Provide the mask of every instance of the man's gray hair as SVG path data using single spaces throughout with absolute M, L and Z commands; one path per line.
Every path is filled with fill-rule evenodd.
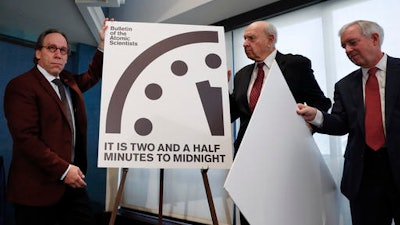
M 266 22 L 265 25 L 265 30 L 266 34 L 270 34 L 274 35 L 275 39 L 274 37 L 274 44 L 276 44 L 278 38 L 277 34 L 277 30 L 275 26 L 272 24 L 268 22 Z
M 356 20 L 358 21 L 354 21 L 343 26 L 339 31 L 339 38 L 347 28 L 353 25 L 358 25 L 362 34 L 366 37 L 370 38 L 372 34 L 377 33 L 379 34 L 380 46 L 382 46 L 383 41 L 384 37 L 384 33 L 383 29 L 380 25 L 375 22 L 363 20 Z

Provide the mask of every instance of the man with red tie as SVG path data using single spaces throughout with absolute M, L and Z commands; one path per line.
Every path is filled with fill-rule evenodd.
M 258 96 L 261 92 L 262 86 L 274 61 L 276 61 L 290 90 L 295 98 L 296 102 L 307 102 L 307 104 L 314 106 L 323 111 L 327 111 L 331 105 L 330 99 L 326 98 L 315 79 L 311 65 L 311 61 L 307 58 L 301 55 L 283 54 L 276 49 L 275 46 L 277 39 L 277 31 L 274 25 L 265 21 L 257 21 L 252 23 L 245 29 L 243 46 L 247 57 L 255 61 L 255 63 L 246 66 L 237 72 L 234 78 L 234 88 L 232 94 L 230 94 L 230 110 L 232 123 L 240 117 L 240 126 L 238 134 L 234 144 L 235 151 L 238 151 L 241 142 L 250 120 L 257 102 Z M 241 215 L 241 225 L 248 224 L 247 220 Z
M 335 84 L 334 102 L 331 114 L 320 111 L 312 107 L 299 104 L 297 113 L 303 116 L 305 120 L 312 124 L 315 131 L 332 135 L 341 135 L 348 134 L 348 139 L 344 157 L 344 167 L 341 188 L 342 193 L 349 199 L 353 225 L 391 225 L 393 220 L 400 225 L 400 92 L 400 59 L 391 57 L 381 51 L 381 47 L 383 40 L 383 30 L 376 22 L 359 20 L 344 25 L 339 32 L 341 44 L 350 60 L 361 68 L 349 74 Z
M 17 225 L 63 225 L 94 224 L 94 217 L 86 190 L 85 174 L 87 167 L 86 139 L 87 135 L 87 121 L 83 93 L 96 84 L 101 78 L 102 74 L 104 39 L 105 31 L 107 27 L 104 22 L 100 35 L 100 43 L 87 72 L 80 75 L 75 75 L 63 69 L 67 62 L 70 46 L 66 35 L 58 30 L 52 29 L 47 30 L 39 36 L 35 47 L 34 60 L 35 65 L 32 69 L 10 81 L 6 88 L 4 99 L 4 109 L 7 122 L 13 141 L 13 154 L 8 176 L 7 191 L 7 199 L 14 205 L 15 221 Z

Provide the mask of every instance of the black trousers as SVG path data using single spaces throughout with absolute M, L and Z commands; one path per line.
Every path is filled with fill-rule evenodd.
M 393 220 L 395 221 L 396 225 L 400 224 L 400 195 L 399 190 L 396 189 L 393 178 L 389 162 L 388 155 L 386 148 L 382 148 L 381 150 L 375 151 L 368 149 L 365 154 L 364 161 L 364 170 L 359 195 L 354 199 L 350 201 L 350 206 L 353 225 L 391 225 Z
M 86 189 L 82 188 L 76 188 L 76 189 L 68 187 L 63 197 L 57 204 L 49 206 L 37 206 L 15 205 L 15 219 L 16 225 L 86 225 L 94 225 L 94 214 L 90 205 L 90 201 Z

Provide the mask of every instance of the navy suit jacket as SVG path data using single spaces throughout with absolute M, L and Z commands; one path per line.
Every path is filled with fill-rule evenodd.
M 348 133 L 348 139 L 344 157 L 344 161 L 343 175 L 341 185 L 341 191 L 349 200 L 357 195 L 360 187 L 364 164 L 364 153 L 366 148 L 365 137 L 364 114 L 364 105 L 362 79 L 362 71 L 359 69 L 354 71 L 339 81 L 335 85 L 334 102 L 331 114 L 324 113 L 324 121 L 322 127 L 317 129 L 317 132 L 333 135 L 343 135 Z M 385 115 L 386 137 L 386 144 L 393 176 L 397 187 L 400 191 L 400 59 L 394 58 L 388 56 L 386 76 L 385 99 Z
M 331 102 L 329 98 L 326 98 L 315 79 L 311 65 L 311 61 L 307 58 L 300 55 L 287 54 L 283 54 L 278 51 L 275 59 L 297 103 L 302 103 L 306 102 L 308 105 L 313 106 L 323 111 L 327 111 L 331 106 Z M 247 94 L 251 77 L 255 64 L 251 64 L 246 66 L 236 73 L 234 80 L 234 89 L 230 97 L 230 104 L 231 120 L 232 122 L 239 118 L 240 118 L 240 126 L 238 134 L 234 144 L 236 151 L 238 149 L 251 117 L 251 112 L 249 106 Z

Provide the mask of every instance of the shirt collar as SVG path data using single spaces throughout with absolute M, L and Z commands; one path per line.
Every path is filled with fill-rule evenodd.
M 387 55 L 385 52 L 383 56 L 380 60 L 375 66 L 375 68 L 376 66 L 379 70 L 387 72 L 386 71 L 387 63 Z M 362 69 L 362 73 L 364 74 L 368 74 L 368 70 L 371 68 L 360 68 Z
M 269 69 L 271 68 L 277 53 L 277 49 L 276 49 L 270 54 L 269 54 L 267 58 L 263 61 L 264 63 L 267 67 Z M 257 63 L 256 64 L 257 66 Z
M 51 81 L 57 78 L 59 78 L 59 76 L 55 76 L 50 74 L 42 67 L 38 64 L 37 63 L 37 67 L 38 69 L 47 80 L 51 83 L 53 82 Z

